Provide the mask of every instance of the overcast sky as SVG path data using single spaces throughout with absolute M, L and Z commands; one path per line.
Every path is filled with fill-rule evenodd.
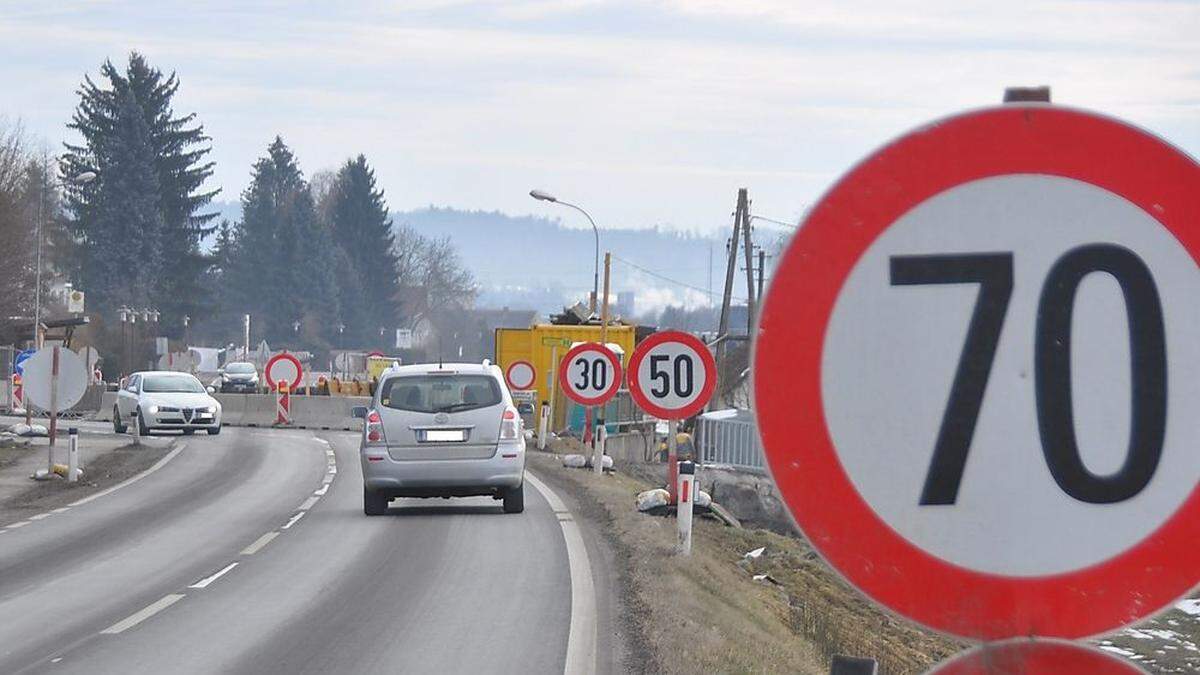
M 858 158 L 894 136 L 940 115 L 998 102 L 1006 84 L 1050 84 L 1056 102 L 1105 111 L 1154 131 L 1195 156 L 1200 154 L 1200 2 L 977 2 L 962 0 L 851 2 L 844 0 L 677 0 L 661 2 L 465 2 L 426 0 L 395 2 L 0 2 L 0 112 L 56 147 L 62 142 L 82 76 L 137 49 L 182 80 L 176 110 L 197 113 L 213 140 L 214 181 L 232 201 L 247 184 L 250 166 L 275 134 L 284 135 L 309 175 L 362 151 L 369 157 L 394 209 L 436 205 L 560 216 L 575 225 L 577 214 L 530 200 L 527 190 L 537 186 L 588 207 L 602 227 L 667 226 L 710 232 L 727 224 L 738 186 L 749 186 L 756 214 L 792 220 Z

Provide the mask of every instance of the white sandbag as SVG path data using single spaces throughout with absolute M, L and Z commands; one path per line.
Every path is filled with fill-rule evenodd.
M 586 466 L 587 462 L 584 456 L 580 454 L 569 454 L 564 456 L 562 461 L 564 467 L 575 468 L 582 468 Z
M 636 506 L 639 511 L 648 511 L 656 508 L 668 506 L 669 500 L 669 494 L 667 490 L 660 488 L 645 491 L 638 494 L 636 498 Z

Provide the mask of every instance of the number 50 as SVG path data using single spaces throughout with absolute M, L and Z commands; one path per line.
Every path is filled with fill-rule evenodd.
M 1157 469 L 1164 441 L 1167 405 L 1167 371 L 1163 313 L 1157 289 L 1147 265 L 1130 250 L 1112 244 L 1089 244 L 1070 250 L 1054 263 L 1043 285 L 1038 305 L 1035 335 L 1035 395 L 1041 447 L 1050 472 L 1061 489 L 1076 500 L 1098 504 L 1115 503 L 1134 497 L 1146 487 Z M 890 283 L 895 285 L 978 283 L 980 288 L 919 503 L 923 505 L 955 504 L 970 446 L 1013 287 L 1013 253 L 980 253 L 966 254 L 899 256 L 890 257 Z M 1084 465 L 1076 441 L 1072 403 L 1071 364 L 1071 333 L 1075 294 L 1084 277 L 1093 272 L 1107 272 L 1121 287 L 1127 314 L 1131 353 L 1131 431 L 1125 460 L 1121 468 L 1109 475 L 1096 475 Z

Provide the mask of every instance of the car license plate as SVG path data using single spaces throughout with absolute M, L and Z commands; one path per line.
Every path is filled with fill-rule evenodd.
M 424 442 L 461 442 L 465 441 L 465 430 L 461 429 L 455 429 L 453 430 L 428 430 L 424 431 Z

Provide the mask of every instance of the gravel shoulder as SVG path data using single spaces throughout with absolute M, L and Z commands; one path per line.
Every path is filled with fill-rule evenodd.
M 168 453 L 177 437 L 168 436 L 144 438 L 140 446 L 131 445 L 129 436 L 85 432 L 80 435 L 79 445 L 82 474 L 78 482 L 72 483 L 58 477 L 43 481 L 34 481 L 30 477 L 36 469 L 45 469 L 47 462 L 48 438 L 24 439 L 29 445 L 0 446 L 0 528 L 24 520 L 31 516 L 61 507 L 119 483 L 145 470 Z M 56 440 L 55 462 L 65 463 L 67 455 L 67 437 L 61 434 Z

